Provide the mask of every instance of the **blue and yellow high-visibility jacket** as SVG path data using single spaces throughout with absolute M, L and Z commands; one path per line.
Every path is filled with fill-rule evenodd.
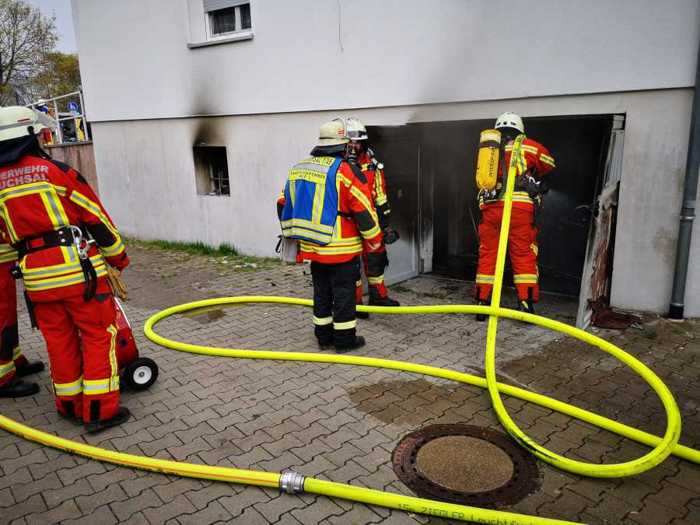
M 280 219 L 283 235 L 288 238 L 306 241 L 323 246 L 331 243 L 338 213 L 338 192 L 336 182 L 336 174 L 342 161 L 341 157 L 312 157 L 302 161 L 291 168 L 284 192 L 284 205 Z
M 299 239 L 298 260 L 317 262 L 325 264 L 336 264 L 345 262 L 362 254 L 364 241 L 369 252 L 380 250 L 382 235 L 364 178 L 359 170 L 355 171 L 351 165 L 338 156 L 320 154 L 297 164 L 290 171 L 289 180 L 277 200 L 277 209 L 285 236 Z M 306 201 L 305 205 L 295 210 L 295 203 Z M 308 186 L 300 181 L 311 182 Z

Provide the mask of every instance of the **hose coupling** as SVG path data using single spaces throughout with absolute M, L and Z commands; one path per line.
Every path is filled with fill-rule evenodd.
M 279 483 L 280 485 L 280 490 L 289 494 L 295 494 L 303 492 L 305 477 L 302 475 L 292 470 L 282 471 Z

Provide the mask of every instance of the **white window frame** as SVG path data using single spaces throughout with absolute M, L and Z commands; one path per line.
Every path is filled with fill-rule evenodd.
M 197 42 L 191 42 L 187 44 L 188 48 L 193 49 L 201 47 L 223 44 L 231 42 L 250 40 L 254 39 L 253 26 L 253 0 L 248 1 L 232 7 L 236 8 L 236 29 L 230 32 L 214 35 L 211 29 L 211 13 L 215 11 L 206 11 L 203 0 L 197 0 L 198 9 L 202 13 L 203 19 L 204 34 L 200 35 L 201 41 Z M 249 6 L 251 11 L 251 27 L 246 29 L 241 28 L 241 23 L 240 8 L 246 4 Z

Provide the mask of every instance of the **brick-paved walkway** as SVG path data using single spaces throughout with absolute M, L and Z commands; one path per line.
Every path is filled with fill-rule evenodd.
M 455 422 L 498 427 L 484 390 L 402 373 L 347 366 L 209 358 L 163 350 L 146 341 L 139 331 L 147 316 L 166 306 L 212 296 L 253 294 L 310 296 L 310 278 L 301 267 L 283 267 L 246 273 L 207 258 L 134 248 L 127 276 L 132 298 L 126 305 L 143 354 L 157 359 L 162 374 L 150 392 L 123 396 L 135 417 L 127 424 L 92 437 L 54 415 L 48 374 L 40 376 L 42 392 L 33 398 L 0 401 L 0 412 L 41 429 L 116 450 L 187 461 L 275 471 L 291 467 L 306 475 L 409 494 L 391 469 L 390 454 L 402 436 L 427 424 Z M 320 497 L 280 495 L 277 491 L 184 479 L 101 464 L 36 445 L 0 432 L 0 523 L 174 523 L 202 525 L 215 522 L 300 524 L 447 523 L 440 520 Z M 510 381 L 658 433 L 665 423 L 659 402 L 641 381 L 598 351 L 535 327 L 503 320 L 498 357 L 499 371 Z M 541 464 L 542 488 L 513 507 L 512 511 L 598 523 L 663 524 L 700 524 L 700 467 L 671 458 L 661 466 L 630 480 L 592 480 L 566 474 Z M 362 354 L 424 363 L 477 373 L 481 367 L 486 325 L 464 316 L 373 316 L 359 326 L 369 343 Z M 175 338 L 205 344 L 262 349 L 315 350 L 307 309 L 263 305 L 231 308 L 224 315 L 206 314 L 163 322 L 158 330 Z M 614 336 L 615 341 L 653 367 L 676 395 L 684 417 L 683 444 L 700 447 L 700 322 L 674 324 L 658 319 Z M 645 448 L 516 399 L 506 403 L 519 424 L 543 444 L 574 458 L 610 462 L 635 457 Z M 420 277 L 395 288 L 394 294 L 405 304 L 469 303 L 467 283 Z M 572 323 L 576 306 L 569 300 L 548 296 L 539 312 Z M 26 315 L 21 315 L 21 340 L 30 357 L 44 356 L 40 334 L 29 330 Z

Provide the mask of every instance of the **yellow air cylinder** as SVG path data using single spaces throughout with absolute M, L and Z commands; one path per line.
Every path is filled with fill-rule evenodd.
M 501 133 L 495 129 L 488 129 L 481 132 L 479 146 L 477 161 L 476 178 L 477 187 L 481 190 L 492 190 L 496 187 L 497 181 L 499 162 L 499 156 L 501 140 Z

